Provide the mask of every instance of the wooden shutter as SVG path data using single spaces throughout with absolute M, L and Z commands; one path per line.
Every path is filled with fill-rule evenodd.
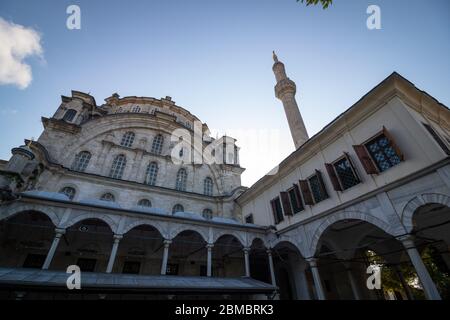
M 296 196 L 298 203 L 299 207 L 302 208 L 303 208 L 302 198 L 301 197 L 300 190 L 297 184 L 293 184 L 294 190 L 294 192 Z
M 335 191 L 342 191 L 342 188 L 338 179 L 338 177 L 334 169 L 334 167 L 332 164 L 326 163 L 325 162 L 325 166 L 331 181 Z
M 396 153 L 399 157 L 402 162 L 404 160 L 404 156 L 401 151 L 396 144 L 393 138 L 386 128 L 383 125 L 383 129 L 382 131 L 385 137 L 389 140 L 390 144 Z
M 300 189 L 304 200 L 304 203 L 307 205 L 314 205 L 314 203 L 312 195 L 307 181 L 305 180 L 299 180 Z
M 271 203 L 272 211 L 275 223 L 276 224 L 280 223 L 279 222 L 277 214 L 277 210 L 276 205 L 274 200 L 271 200 L 270 203 Z
M 288 194 L 287 192 L 280 192 L 282 205 L 283 206 L 284 214 L 287 215 L 292 216 L 293 214 L 289 199 Z
M 319 185 L 321 190 L 321 194 L 325 197 L 323 197 L 324 199 L 329 197 L 327 191 L 326 192 L 326 188 L 321 172 L 319 170 L 315 170 L 317 176 L 319 181 Z
M 377 168 L 373 162 L 369 154 L 364 145 L 353 145 L 353 147 L 355 151 L 367 174 L 376 174 L 379 172 Z
M 344 155 L 346 159 L 349 163 L 355 177 L 358 181 L 359 182 L 361 182 L 361 179 L 360 179 L 357 171 L 353 164 L 353 163 L 350 156 L 347 152 L 344 152 Z

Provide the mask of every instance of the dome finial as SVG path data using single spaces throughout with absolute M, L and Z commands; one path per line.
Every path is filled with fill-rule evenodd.
M 275 63 L 278 62 L 278 58 L 274 50 L 273 53 L 273 59 Z

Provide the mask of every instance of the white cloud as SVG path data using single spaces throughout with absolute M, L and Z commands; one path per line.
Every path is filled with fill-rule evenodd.
M 25 63 L 24 59 L 31 56 L 35 56 L 42 57 L 43 50 L 41 46 L 41 37 L 39 33 L 33 29 L 9 22 L 0 17 L 0 85 L 5 84 L 10 84 L 17 85 L 19 88 L 24 89 L 29 85 L 32 80 L 32 73 L 30 65 Z

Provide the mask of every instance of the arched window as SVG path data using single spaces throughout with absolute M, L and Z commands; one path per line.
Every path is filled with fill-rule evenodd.
M 138 106 L 134 106 L 132 109 L 132 112 L 135 113 L 139 113 L 141 110 L 142 109 Z
M 172 215 L 173 214 L 177 212 L 184 212 L 184 208 L 181 204 L 177 204 L 173 207 L 172 211 Z
M 126 159 L 125 155 L 121 154 L 121 155 L 116 156 L 113 161 L 109 176 L 112 178 L 119 179 L 121 179 L 126 165 Z
M 113 202 L 115 201 L 115 198 L 113 194 L 109 193 L 106 193 L 101 196 L 100 200 L 104 201 L 108 201 Z
M 123 146 L 127 147 L 131 147 L 134 141 L 135 136 L 134 132 L 133 132 L 129 131 L 131 132 L 126 132 L 122 137 L 121 143 L 119 143 Z
M 159 135 L 155 136 L 154 140 L 153 140 L 151 152 L 160 155 L 162 151 L 163 141 L 164 140 L 162 135 L 161 134 L 157 134 Z
M 178 171 L 176 179 L 176 184 L 175 189 L 180 191 L 184 191 L 186 190 L 187 174 L 185 169 L 183 168 L 182 168 Z
M 72 201 L 76 193 L 76 190 L 74 188 L 70 187 L 63 187 L 59 192 L 59 193 L 64 194 Z
M 212 210 L 208 209 L 204 209 L 202 213 L 202 215 L 204 218 L 209 220 L 212 219 L 213 215 L 213 214 Z
M 204 179 L 204 194 L 210 196 L 214 195 L 213 194 L 213 180 L 209 177 L 208 177 Z
M 122 107 L 119 107 L 116 111 L 116 113 L 122 113 L 123 111 Z
M 83 172 L 84 172 L 88 165 L 92 154 L 87 151 L 82 151 L 76 155 L 73 163 L 71 169 L 76 171 Z
M 151 162 L 147 167 L 145 181 L 146 184 L 151 185 L 155 185 L 158 172 L 158 164 L 155 162 Z
M 138 206 L 147 207 L 151 207 L 152 205 L 150 200 L 146 199 L 141 199 L 140 201 L 139 199 Z
M 63 117 L 63 120 L 69 122 L 73 121 L 74 118 L 77 112 L 77 111 L 73 109 L 70 109 L 66 111 Z

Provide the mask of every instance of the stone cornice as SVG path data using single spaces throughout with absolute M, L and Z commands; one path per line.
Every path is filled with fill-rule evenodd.
M 55 199 L 46 199 L 31 195 L 21 194 L 21 199 L 20 201 L 36 203 L 37 202 L 45 205 L 64 208 L 69 208 L 83 210 L 87 210 L 91 212 L 97 212 L 100 214 L 105 214 L 110 213 L 136 217 L 147 217 L 153 219 L 153 220 L 168 221 L 184 223 L 209 227 L 218 227 L 225 228 L 229 230 L 249 231 L 258 232 L 265 234 L 269 227 L 242 224 L 224 223 L 215 221 L 190 219 L 185 217 L 170 215 L 164 215 L 138 211 L 130 209 L 116 208 L 105 206 L 95 205 L 84 203 Z
M 80 132 L 81 131 L 81 127 L 80 126 L 75 124 L 69 123 L 63 120 L 58 120 L 58 119 L 42 117 L 41 119 L 43 124 L 45 130 L 46 129 L 60 131 L 65 132 L 71 134 L 76 134 Z
M 127 188 L 133 187 L 139 189 L 143 192 L 148 192 L 157 193 L 169 196 L 177 197 L 181 194 L 185 197 L 195 200 L 208 201 L 215 203 L 218 201 L 229 200 L 233 200 L 234 193 L 241 188 L 246 189 L 243 187 L 238 187 L 229 194 L 213 196 L 205 195 L 201 193 L 186 191 L 182 191 L 157 185 L 153 186 L 145 184 L 144 183 L 130 180 L 122 180 L 91 173 L 74 171 L 61 165 L 49 164 L 49 171 L 52 172 L 62 174 L 67 177 L 71 177 L 82 180 L 81 179 L 89 181 L 93 183 L 99 183 L 106 186 L 122 188 L 125 184 Z

